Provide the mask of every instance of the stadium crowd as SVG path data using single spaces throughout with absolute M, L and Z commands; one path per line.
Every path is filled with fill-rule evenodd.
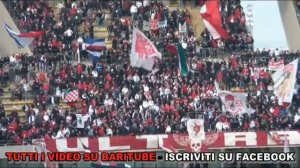
M 300 53 L 285 53 L 273 54 L 269 51 L 258 52 L 250 51 L 253 40 L 249 40 L 242 18 L 244 17 L 239 3 L 230 3 L 221 0 L 224 21 L 224 25 L 233 38 L 229 42 L 225 41 L 225 46 L 233 50 L 240 49 L 245 52 L 239 54 L 235 54 L 228 59 L 220 60 L 201 59 L 198 54 L 196 43 L 192 30 L 188 29 L 187 36 L 179 40 L 176 34 L 177 25 L 181 20 L 190 21 L 188 11 L 176 11 L 168 12 L 167 8 L 160 3 L 141 4 L 137 2 L 138 11 L 133 18 L 139 22 L 147 17 L 158 17 L 170 20 L 167 29 L 146 33 L 162 53 L 164 57 L 155 63 L 155 71 L 150 73 L 142 69 L 130 67 L 129 59 L 131 26 L 127 26 L 120 21 L 120 16 L 129 15 L 130 11 L 129 7 L 124 10 L 119 6 L 109 3 L 112 15 L 113 24 L 108 26 L 112 39 L 112 49 L 103 52 L 99 61 L 88 64 L 72 65 L 72 57 L 67 58 L 72 50 L 72 41 L 80 37 L 76 27 L 82 24 L 89 24 L 96 20 L 90 18 L 93 10 L 98 11 L 97 6 L 103 6 L 108 4 L 94 5 L 74 2 L 70 4 L 65 4 L 61 13 L 62 27 L 57 28 L 52 11 L 46 7 L 48 3 L 41 1 L 10 1 L 15 3 L 17 13 L 23 21 L 25 16 L 31 18 L 34 23 L 41 24 L 45 18 L 48 26 L 39 25 L 27 30 L 49 30 L 42 40 L 51 41 L 55 39 L 64 45 L 59 50 L 66 52 L 65 56 L 55 53 L 51 50 L 37 50 L 31 58 L 21 54 L 16 54 L 0 60 L 2 66 L 0 76 L 1 86 L 8 86 L 13 99 L 26 100 L 30 98 L 35 98 L 34 103 L 24 105 L 23 110 L 29 122 L 21 123 L 17 111 L 6 116 L 4 105 L 0 105 L 0 140 L 13 140 L 19 143 L 46 136 L 56 138 L 79 136 L 105 136 L 147 134 L 178 133 L 186 132 L 185 121 L 189 118 L 205 118 L 205 131 L 226 131 L 285 130 L 300 129 L 300 93 L 298 89 L 295 93 L 293 103 L 288 106 L 280 106 L 273 92 L 273 83 L 270 72 L 263 70 L 268 59 L 275 57 L 281 57 L 288 61 L 298 57 Z M 248 104 L 256 111 L 252 114 L 246 114 L 239 116 L 233 116 L 228 112 L 223 114 L 221 101 L 217 94 L 214 83 L 216 80 L 224 90 L 240 90 L 248 92 Z M 165 47 L 168 43 L 178 42 L 186 43 L 187 61 L 191 72 L 185 77 L 178 73 L 178 59 L 166 52 Z M 71 90 L 78 90 L 81 101 L 72 104 L 70 109 L 62 109 L 61 102 Z M 84 128 L 78 128 L 77 114 L 82 114 Z M 203 41 L 199 43 L 200 47 L 211 47 Z M 207 33 L 203 33 L 203 39 L 210 40 Z M 68 35 L 69 27 L 73 33 L 69 38 Z M 298 71 L 297 81 L 300 85 L 300 75 Z M 33 9 L 37 14 L 30 14 Z M 167 35 L 167 39 L 163 39 L 164 35 Z M 267 58 L 262 61 L 261 56 Z M 76 18 L 81 20 L 76 23 Z M 82 55 L 88 54 L 82 51 Z M 65 16 L 64 12 L 70 14 Z M 73 10 L 75 15 L 71 15 Z

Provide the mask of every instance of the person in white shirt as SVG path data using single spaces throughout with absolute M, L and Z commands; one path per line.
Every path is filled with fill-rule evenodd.
M 143 0 L 143 6 L 145 7 L 150 6 L 150 1 L 148 0 Z
M 167 134 L 171 133 L 171 126 L 169 125 L 167 125 L 165 132 Z
M 138 9 L 143 6 L 142 2 L 140 1 L 136 1 L 136 5 Z
M 71 8 L 77 8 L 77 4 L 75 0 L 71 5 Z
M 23 84 L 24 95 L 25 101 L 28 101 L 29 95 L 29 91 L 30 87 L 28 83 L 27 82 Z
M 72 32 L 71 28 L 68 28 L 64 33 L 65 36 L 70 37 L 73 35 L 73 30 Z
M 137 12 L 137 6 L 134 4 L 133 3 L 130 9 L 130 12 L 132 16 L 132 20 L 135 20 Z
M 73 30 L 72 32 L 71 28 L 68 28 L 64 33 L 64 35 L 66 38 L 68 44 L 71 44 L 73 34 Z
M 35 118 L 36 118 L 33 112 L 29 117 L 28 120 L 30 125 L 31 124 L 35 122 Z
M 113 132 L 111 128 L 109 127 L 106 128 L 106 133 L 108 136 L 112 136 L 113 134 Z
M 129 91 L 127 87 L 125 85 L 122 89 L 122 91 L 121 91 L 123 95 L 127 95 Z
M 254 120 L 251 120 L 249 125 L 250 129 L 251 130 L 255 130 L 256 125 Z
M 276 50 L 274 52 L 275 57 L 278 57 L 280 54 L 280 52 L 278 48 L 276 48 Z
M 133 81 L 136 83 L 138 83 L 140 80 L 140 78 L 136 73 L 133 77 Z
M 97 78 L 98 76 L 98 72 L 94 70 L 93 69 L 92 74 L 93 78 Z
M 9 59 L 11 61 L 9 62 L 13 64 L 14 63 L 16 63 L 16 59 L 14 54 L 12 55 L 11 55 Z
M 300 121 L 300 107 L 298 110 L 298 113 L 295 114 L 294 119 L 294 123 L 298 122 L 299 119 Z

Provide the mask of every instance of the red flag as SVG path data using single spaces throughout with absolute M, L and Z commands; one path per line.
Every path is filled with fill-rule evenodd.
M 37 38 L 43 35 L 45 33 L 42 31 L 30 31 L 32 32 L 25 33 L 21 33 L 17 36 L 21 37 L 36 38 Z
M 216 0 L 207 0 L 205 4 L 201 7 L 200 11 L 200 15 L 202 16 L 204 24 L 214 39 L 224 38 L 225 39 L 229 39 L 229 34 L 222 28 L 222 24 L 221 15 L 219 9 L 218 1 Z
M 160 144 L 160 148 L 167 152 L 171 153 L 174 152 L 172 153 L 177 153 L 178 152 L 171 143 L 172 142 L 170 142 L 166 140 L 162 143 L 164 144 Z

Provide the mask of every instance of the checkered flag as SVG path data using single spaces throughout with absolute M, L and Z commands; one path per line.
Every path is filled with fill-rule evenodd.
M 66 102 L 75 102 L 79 100 L 79 95 L 78 90 L 74 90 L 68 93 L 67 94 L 64 100 Z

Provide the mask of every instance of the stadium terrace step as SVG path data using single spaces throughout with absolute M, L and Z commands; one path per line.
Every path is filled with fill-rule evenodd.
M 7 114 L 7 112 L 18 111 L 22 111 L 22 109 L 23 105 L 13 105 L 9 107 L 7 107 L 5 106 L 4 108 L 6 112 Z
M 106 45 L 111 44 L 112 44 L 112 41 L 110 40 L 107 39 L 109 38 L 105 38 L 105 44 L 108 44 Z
M 24 106 L 22 105 L 14 105 L 7 107 L 5 106 L 4 108 L 6 113 L 9 113 L 13 111 L 17 111 L 18 113 L 21 112 L 23 113 L 22 107 Z M 66 110 L 71 108 L 67 105 L 60 105 L 61 109 L 62 108 Z
M 99 39 L 100 38 L 107 38 L 108 36 L 108 32 L 95 32 L 94 34 L 94 38 L 98 39 L 97 38 Z
M 4 93 L 3 96 L 0 96 L 1 101 L 2 100 L 6 100 L 6 101 L 10 100 L 11 100 L 11 96 L 10 93 Z M 29 98 L 28 96 L 29 99 L 33 98 L 33 96 L 29 94 Z M 2 101 L 4 102 L 6 102 L 4 101 Z M 16 98 L 15 99 L 16 101 Z
M 4 100 L 6 101 L 2 101 L 2 103 L 4 106 L 17 105 L 32 104 L 33 104 L 33 101 L 32 100 L 24 101 L 16 101 Z
M 200 11 L 199 7 L 193 8 L 192 8 L 190 4 L 189 6 L 185 7 L 190 11 L 191 17 L 193 30 L 197 39 L 201 37 L 201 34 L 205 28 L 205 25 L 204 25 L 202 17 L 200 16 L 200 12 L 198 11 Z
M 16 111 L 18 112 L 18 116 L 21 118 L 26 118 L 26 113 L 24 112 Z M 8 111 L 10 112 L 6 112 L 6 115 L 10 115 L 13 111 Z
M 94 32 L 108 32 L 106 27 L 94 26 Z

